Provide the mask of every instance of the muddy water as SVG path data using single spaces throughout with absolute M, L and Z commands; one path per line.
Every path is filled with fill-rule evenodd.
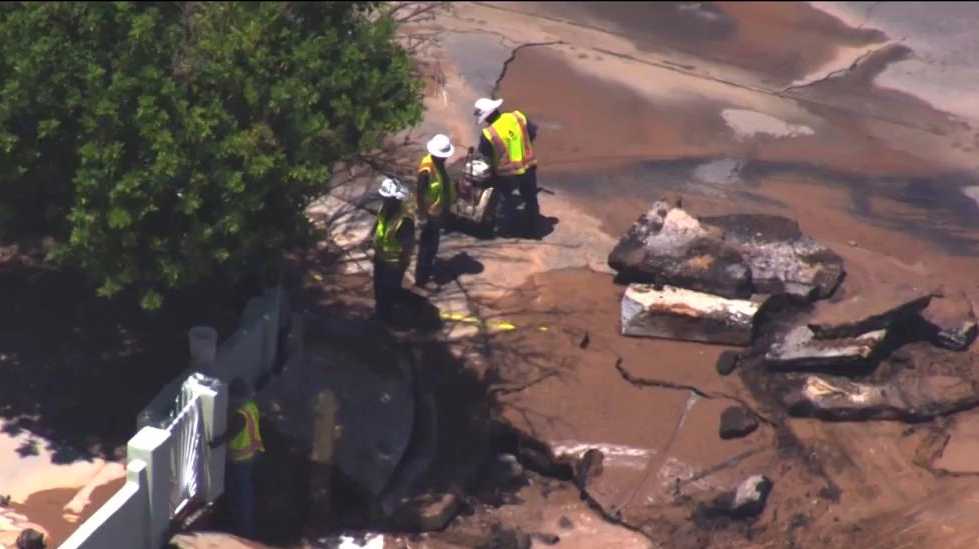
M 788 83 L 824 65 L 835 57 L 839 48 L 854 48 L 882 42 L 886 36 L 878 30 L 851 28 L 834 18 L 803 3 L 719 2 L 702 3 L 682 2 L 546 2 L 524 7 L 529 11 L 565 19 L 625 35 L 640 47 L 654 51 L 665 47 L 693 53 L 702 58 L 719 61 L 761 73 L 772 83 Z
M 884 50 L 853 74 L 794 92 L 795 98 L 722 90 L 588 51 L 556 47 L 523 49 L 509 68 L 501 93 L 510 106 L 524 110 L 545 128 L 539 139 L 540 183 L 602 221 L 602 230 L 618 237 L 654 199 L 667 193 L 683 195 L 685 206 L 698 215 L 753 211 L 797 218 L 805 232 L 835 248 L 847 261 L 846 293 L 909 280 L 960 287 L 979 305 L 979 206 L 974 199 L 978 178 L 970 129 L 941 112 L 941 105 L 877 86 L 877 75 L 909 55 L 904 49 Z M 833 546 L 879 535 L 895 546 L 975 543 L 976 529 L 965 525 L 952 504 L 938 504 L 937 495 L 951 492 L 973 507 L 977 486 L 973 480 L 939 478 L 914 463 L 924 432 L 893 423 L 829 424 L 793 421 L 792 430 L 812 452 L 816 469 L 804 473 L 783 471 L 786 464 L 776 461 L 778 492 L 761 522 L 769 524 L 766 540 L 789 539 L 804 546 Z M 563 430 L 585 439 L 603 433 L 602 442 L 619 441 L 653 452 L 671 423 L 651 420 L 673 416 L 666 410 L 676 395 L 658 396 L 655 404 L 623 388 L 610 400 L 610 384 L 622 382 L 609 373 L 612 357 L 630 357 L 647 376 L 718 387 L 707 347 L 615 338 L 617 294 L 610 280 L 590 273 L 562 272 L 535 277 L 536 302 L 589 312 L 548 317 L 566 332 L 590 334 L 606 351 L 575 351 L 576 381 L 547 379 L 521 393 L 521 409 L 541 414 L 555 411 Z M 697 8 L 701 21 L 681 23 L 669 5 L 637 7 L 581 5 L 534 9 L 564 10 L 562 15 L 613 26 L 643 41 L 647 31 L 661 41 L 682 40 L 656 24 L 716 28 L 717 37 L 700 37 L 685 45 L 709 57 L 725 44 L 733 62 L 784 80 L 807 74 L 832 57 L 834 47 L 858 47 L 881 39 L 880 34 L 801 14 L 810 8 L 786 4 L 774 9 L 726 4 Z M 832 36 L 832 47 L 807 49 L 811 57 L 796 55 L 793 63 L 773 55 L 745 63 L 744 56 L 767 43 L 792 43 L 793 29 L 811 24 L 812 36 Z M 699 443 L 716 438 L 716 416 L 711 413 L 684 428 Z M 575 343 L 553 344 L 539 334 L 527 345 L 556 357 L 565 357 Z M 843 493 L 836 504 L 815 496 L 824 481 Z M 595 401 L 572 404 L 584 391 L 567 388 L 576 382 L 588 386 Z M 692 455 L 718 455 L 721 446 L 695 446 Z M 809 527 L 788 525 L 792 513 L 804 518 Z M 646 440 L 631 428 L 647 426 Z M 754 27 L 750 40 L 737 32 Z M 659 22 L 647 24 L 642 11 Z M 915 536 L 901 539 L 911 526 Z M 553 296 L 545 288 L 560 287 Z

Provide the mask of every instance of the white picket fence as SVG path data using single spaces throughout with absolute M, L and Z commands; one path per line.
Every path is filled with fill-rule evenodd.
M 192 505 L 212 503 L 223 493 L 226 447 L 211 449 L 207 442 L 225 431 L 227 420 L 227 383 L 239 376 L 252 383 L 271 371 L 279 352 L 286 352 L 278 348 L 279 329 L 283 318 L 293 318 L 293 331 L 301 331 L 297 317 L 290 317 L 281 290 L 274 290 L 251 300 L 243 313 L 239 329 L 218 348 L 201 353 L 199 348 L 195 350 L 195 364 L 160 393 L 138 417 L 139 432 L 127 443 L 127 482 L 112 498 L 79 527 L 59 548 L 64 549 L 158 549 L 166 543 L 172 520 Z M 191 343 L 199 347 L 201 330 L 191 330 Z

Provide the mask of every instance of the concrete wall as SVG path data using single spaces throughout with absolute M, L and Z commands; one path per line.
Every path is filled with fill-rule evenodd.
M 127 467 L 127 483 L 61 545 L 61 549 L 75 549 L 105 547 L 130 547 L 136 549 L 149 548 L 149 540 L 148 536 L 149 506 L 147 476 L 147 464 L 140 460 L 131 460 Z

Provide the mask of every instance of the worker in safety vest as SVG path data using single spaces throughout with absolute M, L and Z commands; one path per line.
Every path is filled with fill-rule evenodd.
M 421 161 L 418 168 L 416 194 L 418 215 L 421 226 L 415 281 L 416 286 L 424 287 L 431 279 L 440 241 L 440 234 L 450 214 L 450 207 L 455 202 L 457 194 L 454 183 L 450 179 L 445 168 L 445 161 L 453 155 L 455 149 L 448 136 L 437 134 L 427 144 L 428 154 Z
M 513 191 L 518 190 L 525 205 L 525 227 L 530 236 L 534 238 L 540 237 L 537 177 L 537 166 L 533 145 L 537 132 L 537 127 L 521 111 L 506 112 L 502 113 L 498 110 L 503 103 L 502 99 L 479 98 L 475 103 L 474 115 L 480 124 L 485 126 L 481 133 L 479 147 L 480 154 L 489 159 L 494 178 L 494 183 L 501 194 L 501 206 L 504 212 L 504 218 L 512 216 L 516 208 L 513 198 Z
M 226 478 L 226 489 L 230 497 L 230 507 L 236 533 L 245 538 L 255 538 L 255 502 L 254 469 L 257 457 L 265 451 L 259 427 L 260 417 L 258 407 L 250 395 L 248 384 L 241 378 L 235 378 L 231 383 L 229 390 L 229 410 L 233 411 L 228 420 L 228 430 L 212 442 L 210 447 L 215 448 L 228 443 L 228 462 Z
M 393 307 L 403 292 L 402 282 L 413 252 L 415 235 L 414 222 L 406 206 L 408 191 L 398 180 L 388 178 L 381 183 L 380 194 L 384 200 L 371 234 L 373 234 L 375 311 L 378 319 L 386 323 L 392 320 Z

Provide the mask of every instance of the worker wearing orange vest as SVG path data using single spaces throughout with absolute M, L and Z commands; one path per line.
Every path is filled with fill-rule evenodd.
M 480 138 L 479 151 L 484 157 L 489 158 L 495 181 L 495 185 L 501 194 L 501 205 L 504 211 L 504 218 L 511 216 L 516 209 L 516 205 L 513 200 L 513 191 L 518 190 L 524 203 L 525 225 L 530 237 L 537 238 L 541 236 L 537 181 L 537 165 L 533 144 L 537 134 L 537 128 L 522 111 L 502 112 L 498 110 L 503 103 L 502 99 L 481 98 L 475 102 L 474 115 L 480 124 L 484 125 Z
M 403 294 L 402 282 L 414 247 L 415 232 L 414 223 L 405 203 L 408 195 L 408 189 L 395 179 L 388 178 L 383 181 L 379 192 L 384 201 L 372 231 L 374 255 L 373 264 L 373 277 L 375 297 L 375 317 L 382 322 L 392 321 L 395 303 Z
M 254 470 L 256 459 L 265 449 L 260 432 L 259 422 L 260 418 L 257 405 L 249 396 L 248 384 L 241 378 L 235 378 L 231 383 L 229 390 L 229 410 L 234 411 L 228 422 L 228 430 L 211 442 L 210 447 L 215 448 L 228 443 L 228 458 L 226 487 L 229 497 L 231 512 L 236 532 L 240 536 L 253 539 L 255 535 L 255 501 Z
M 455 202 L 457 193 L 454 184 L 449 177 L 445 168 L 445 161 L 453 155 L 455 149 L 448 136 L 437 134 L 428 142 L 426 147 L 429 154 L 422 159 L 418 167 L 416 195 L 418 216 L 421 226 L 415 281 L 416 286 L 424 287 L 430 280 L 439 247 L 441 233 L 450 214 L 450 207 Z

